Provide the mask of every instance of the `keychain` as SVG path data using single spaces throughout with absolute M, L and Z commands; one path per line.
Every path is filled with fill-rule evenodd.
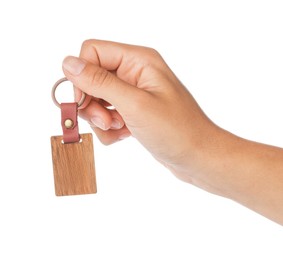
M 97 192 L 96 183 L 94 159 L 93 140 L 91 133 L 83 134 L 79 134 L 78 123 L 78 110 L 85 100 L 86 95 L 82 91 L 82 96 L 79 102 L 67 103 L 59 103 L 56 98 L 55 93 L 58 86 L 63 82 L 69 80 L 66 78 L 62 78 L 56 82 L 52 89 L 52 98 L 56 106 L 58 106 L 61 110 L 61 124 L 63 132 L 63 136 L 52 136 L 51 141 L 52 155 L 55 192 L 57 196 L 88 194 L 95 193 Z

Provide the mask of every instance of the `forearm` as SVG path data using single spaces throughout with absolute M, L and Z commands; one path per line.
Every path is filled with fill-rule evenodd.
M 195 159 L 199 161 L 194 165 L 198 165 L 193 174 L 194 176 L 193 180 L 195 184 L 201 187 L 225 197 L 232 199 L 261 214 L 283 225 L 283 149 L 246 140 L 238 137 L 221 129 L 212 131 L 212 140 L 205 140 L 206 144 L 203 143 L 198 149 L 200 155 Z
M 225 168 L 223 164 L 221 170 L 223 174 L 227 173 L 227 190 L 225 190 L 226 196 L 273 220 L 283 225 L 283 149 L 267 145 L 257 143 L 238 138 L 234 136 L 230 136 L 227 146 L 229 150 L 224 158 L 227 165 Z

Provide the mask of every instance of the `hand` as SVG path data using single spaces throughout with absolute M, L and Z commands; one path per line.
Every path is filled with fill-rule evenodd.
M 79 58 L 73 57 L 67 57 L 63 63 L 63 69 L 66 76 L 77 87 L 76 94 L 79 100 L 81 90 L 88 94 L 87 100 L 79 115 L 89 122 L 99 139 L 105 144 L 110 144 L 131 135 L 141 142 L 155 158 L 167 167 L 179 178 L 206 190 L 232 199 L 283 225 L 283 149 L 253 142 L 238 137 L 218 127 L 208 119 L 191 95 L 166 64 L 160 55 L 153 49 L 110 42 L 94 40 L 88 40 L 83 43 Z
M 183 159 L 187 165 L 189 157 L 195 157 L 196 147 L 205 140 L 204 136 L 208 137 L 212 133 L 213 125 L 203 113 L 191 95 L 171 71 L 157 51 L 148 48 L 95 40 L 90 40 L 83 43 L 80 54 L 80 58 L 68 57 L 64 60 L 63 67 L 66 76 L 76 87 L 89 95 L 88 104 L 80 112 L 80 116 L 89 122 L 99 139 L 106 145 L 131 135 L 137 139 L 151 152 L 154 157 L 172 170 L 183 167 Z M 116 109 L 107 109 L 111 105 Z

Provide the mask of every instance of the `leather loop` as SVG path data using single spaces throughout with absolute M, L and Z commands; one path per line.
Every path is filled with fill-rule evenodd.
M 76 102 L 72 102 L 74 103 L 61 103 L 60 108 L 61 106 L 61 123 L 63 131 L 63 139 L 64 143 L 70 143 L 79 142 L 80 139 L 78 127 L 78 119 L 77 121 L 78 113 L 78 106 Z

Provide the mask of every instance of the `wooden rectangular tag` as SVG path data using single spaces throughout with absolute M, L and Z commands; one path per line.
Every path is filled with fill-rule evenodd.
M 57 196 L 71 195 L 88 194 L 97 192 L 95 172 L 94 157 L 93 143 L 92 134 L 91 133 L 87 134 L 80 134 L 81 141 L 73 143 L 63 143 L 63 136 L 52 136 L 51 139 L 52 154 L 53 166 L 54 180 L 55 186 L 55 192 Z

